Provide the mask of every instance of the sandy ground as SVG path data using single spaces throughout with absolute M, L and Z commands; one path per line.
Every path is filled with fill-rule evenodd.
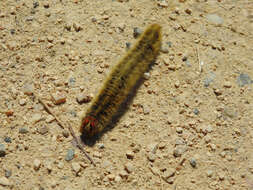
M 31 190 L 55 189 L 64 190 L 137 189 L 205 190 L 209 189 L 222 190 L 253 190 L 253 94 L 252 89 L 253 67 L 253 2 L 249 0 L 188 0 L 167 1 L 145 0 L 98 0 L 54 0 L 50 1 L 38 0 L 1 0 L 0 5 L 0 161 L 0 189 Z M 143 31 L 150 23 L 158 23 L 162 26 L 163 36 L 162 52 L 135 96 L 127 111 L 112 130 L 104 134 L 94 146 L 85 148 L 96 164 L 95 168 L 73 143 L 71 135 L 60 127 L 31 93 L 37 93 L 64 123 L 70 123 L 77 135 L 82 112 L 86 110 L 90 103 L 79 104 L 76 99 L 80 96 L 91 97 L 96 94 L 110 69 L 126 51 L 126 43 L 134 43 L 133 31 L 135 27 Z M 66 102 L 56 106 L 51 100 L 51 96 L 60 94 Z

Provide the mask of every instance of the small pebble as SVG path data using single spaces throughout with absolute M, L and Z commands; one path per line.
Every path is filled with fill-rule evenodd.
M 119 173 L 119 174 L 121 177 L 122 178 L 127 178 L 128 177 L 128 173 L 124 170 L 121 170 Z
M 207 172 L 207 176 L 210 177 L 214 176 L 213 175 L 213 171 L 212 170 L 208 170 Z
M 52 99 L 55 105 L 57 105 L 62 104 L 66 102 L 66 98 L 63 94 L 58 92 L 59 93 L 55 93 L 51 94 Z
M 185 145 L 185 143 L 183 139 L 181 138 L 177 138 L 175 141 L 175 145 Z
M 223 172 L 219 172 L 221 173 L 218 173 L 219 180 L 223 181 L 225 178 L 225 173 Z
M 207 19 L 209 22 L 219 26 L 223 24 L 224 21 L 223 20 L 221 17 L 215 14 L 209 14 L 208 16 L 207 14 Z
M 214 151 L 216 150 L 216 145 L 211 143 L 210 145 L 209 143 L 209 146 L 213 152 Z
M 54 37 L 52 36 L 48 36 L 47 39 L 48 42 L 52 43 L 54 41 Z
M 187 8 L 186 10 L 185 8 L 185 12 L 190 15 L 192 13 L 191 9 Z
M 164 149 L 166 147 L 166 143 L 164 142 L 162 142 L 158 145 L 159 149 Z
M 147 152 L 153 152 L 151 153 L 155 154 L 158 147 L 158 143 L 152 143 L 148 145 L 147 148 Z
M 228 161 L 232 161 L 232 156 L 231 155 L 227 155 L 226 158 Z
M 65 159 L 67 161 L 71 161 L 74 157 L 75 153 L 74 149 L 69 149 L 67 152 Z
M 240 87 L 242 87 L 246 85 L 251 84 L 253 83 L 253 81 L 248 74 L 245 74 L 243 73 L 239 75 L 237 79 L 237 82 Z
M 160 51 L 163 53 L 169 53 L 169 49 L 165 46 L 163 44 Z
M 5 177 L 1 177 L 0 180 L 0 185 L 4 186 L 8 186 L 11 185 L 10 181 L 8 181 L 10 180 Z
M 144 74 L 144 79 L 148 80 L 150 78 L 150 74 L 151 73 L 147 72 L 145 73 Z
M 168 3 L 164 0 L 160 1 L 158 1 L 157 4 L 159 6 L 163 8 L 164 8 L 168 7 Z
M 111 181 L 113 181 L 115 179 L 115 175 L 114 174 L 111 174 L 107 175 L 108 179 Z
M 207 134 L 204 138 L 204 139 L 206 143 L 210 143 L 211 142 L 211 138 L 210 135 Z
M 46 122 L 49 123 L 53 122 L 55 119 L 52 115 L 48 115 L 46 118 Z
M 143 106 L 143 114 L 146 115 L 150 113 L 150 109 L 146 106 Z
M 98 143 L 98 148 L 100 149 L 104 149 L 105 148 L 104 144 L 100 143 Z
M 19 102 L 20 105 L 23 106 L 26 104 L 26 99 L 20 99 Z
M 33 163 L 34 167 L 35 170 L 39 170 L 39 169 L 41 165 L 41 161 L 37 159 L 35 159 Z
M 154 162 L 156 158 L 156 155 L 151 152 L 149 152 L 147 158 L 148 156 L 148 160 L 152 162 Z
M 64 163 L 63 162 L 59 162 L 57 165 L 58 168 L 61 169 L 64 167 Z
M 45 166 L 49 173 L 50 172 L 51 172 L 53 168 L 52 166 L 52 162 L 48 161 L 46 161 L 45 164 Z
M 66 30 L 71 31 L 71 24 L 69 23 L 67 23 L 64 27 Z
M 195 158 L 190 158 L 189 162 L 190 162 L 191 165 L 194 169 L 196 167 L 197 163 Z
M 39 3 L 40 2 L 36 1 L 34 2 L 33 3 L 33 8 L 35 8 L 39 7 Z
M 44 125 L 45 126 L 42 126 L 38 127 L 38 130 L 39 134 L 43 135 L 47 133 L 49 131 L 48 127 Z
M 206 78 L 204 80 L 204 87 L 208 87 L 214 80 L 216 76 L 213 72 L 210 72 Z
M 123 179 L 118 175 L 117 175 L 114 180 L 115 182 L 119 182 Z
M 7 117 L 8 115 L 8 117 L 13 115 L 14 113 L 14 111 L 12 110 L 7 110 L 5 113 Z
M 42 121 L 42 114 L 40 113 L 37 113 L 33 114 L 31 119 L 31 123 L 36 123 L 40 121 L 41 119 Z
M 183 128 L 181 127 L 177 127 L 176 130 L 177 133 L 181 134 L 183 132 Z
M 131 43 L 130 42 L 126 42 L 126 49 L 129 50 L 131 46 Z
M 101 165 L 103 168 L 111 168 L 112 164 L 110 161 L 106 160 L 104 160 Z
M 125 23 L 119 23 L 117 26 L 117 28 L 121 31 L 119 32 L 123 32 L 126 26 Z
M 77 94 L 76 99 L 79 104 L 86 103 L 90 102 L 92 98 L 91 96 L 86 95 L 82 93 L 78 94 L 78 96 Z
M 182 61 L 184 61 L 184 62 L 188 60 L 188 55 L 183 55 Z
M 21 134 L 25 134 L 29 132 L 27 128 L 25 127 L 21 128 L 19 130 L 20 135 Z
M 237 112 L 236 112 L 235 108 L 227 106 L 224 108 L 223 114 L 228 117 L 231 118 L 235 118 L 237 116 Z
M 77 23 L 75 23 L 74 22 L 73 27 L 77 33 L 78 32 L 81 31 L 83 29 L 81 25 Z
M 222 91 L 219 89 L 214 89 L 214 92 L 216 96 L 218 96 L 222 95 Z
M 45 1 L 47 2 L 44 2 L 44 6 L 43 4 L 44 8 L 49 8 L 50 7 L 49 2 Z
M 196 107 L 193 111 L 194 114 L 197 115 L 199 114 L 199 111 Z
M 176 146 L 176 147 L 173 152 L 173 154 L 175 157 L 179 157 L 183 155 L 182 154 L 188 149 L 184 146 Z
M 220 154 L 221 157 L 224 158 L 225 158 L 226 154 L 225 150 L 224 152 L 223 150 Z
M 78 173 L 81 171 L 81 167 L 79 163 L 75 162 L 71 164 L 72 166 L 73 171 L 77 174 Z
M 129 162 L 125 164 L 125 169 L 128 173 L 132 173 L 134 171 L 134 167 L 132 163 Z
M 0 144 L 0 157 L 4 157 L 6 155 L 6 151 L 5 146 L 4 144 Z
M 26 95 L 32 95 L 34 90 L 34 88 L 33 84 L 29 83 L 26 83 L 23 88 L 25 96 Z
M 134 27 L 133 32 L 133 37 L 136 38 L 137 38 L 141 35 L 142 31 L 142 30 L 137 27 Z
M 164 172 L 163 176 L 166 180 L 167 179 L 174 176 L 175 174 L 175 170 L 173 169 L 168 169 Z
M 134 152 L 133 152 L 130 150 L 129 149 L 126 153 L 126 157 L 129 159 L 133 159 L 134 157 Z
M 100 152 L 96 151 L 94 151 L 93 156 L 97 158 L 102 158 L 102 154 Z
M 69 136 L 69 133 L 65 128 L 62 132 L 63 136 L 66 138 L 70 137 Z
M 11 137 L 5 137 L 4 140 L 6 143 L 12 143 L 12 141 Z
M 165 43 L 169 46 L 167 47 L 172 47 L 172 42 L 169 41 Z
M 8 178 L 12 175 L 12 171 L 10 170 L 5 170 L 5 177 Z
M 231 82 L 227 81 L 226 81 L 223 86 L 226 88 L 231 88 L 232 86 Z

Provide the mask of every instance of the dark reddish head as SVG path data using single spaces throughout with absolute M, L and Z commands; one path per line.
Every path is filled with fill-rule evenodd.
M 98 123 L 96 119 L 94 117 L 90 116 L 87 116 L 83 118 L 82 121 L 80 131 L 81 133 L 86 135 L 89 136 L 94 136 L 97 131 L 97 123 Z

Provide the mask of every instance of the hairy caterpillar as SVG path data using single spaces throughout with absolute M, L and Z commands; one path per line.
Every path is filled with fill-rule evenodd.
M 108 77 L 103 86 L 97 95 L 93 100 L 84 117 L 82 117 L 81 122 L 80 132 L 84 135 L 90 137 L 96 135 L 104 129 L 111 121 L 113 117 L 118 111 L 121 105 L 126 99 L 129 93 L 134 87 L 138 81 L 142 78 L 143 74 L 148 70 L 151 63 L 155 60 L 159 53 L 161 46 L 161 27 L 157 24 L 152 24 L 145 30 L 136 43 L 128 52 L 114 67 Z

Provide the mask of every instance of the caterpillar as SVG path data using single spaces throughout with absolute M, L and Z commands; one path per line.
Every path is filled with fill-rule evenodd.
M 156 58 L 159 54 L 161 46 L 161 26 L 157 24 L 152 24 L 143 32 L 136 43 L 126 54 L 113 68 L 103 85 L 99 92 L 92 101 L 91 105 L 88 109 L 85 114 L 81 119 L 81 123 L 80 132 L 85 136 L 92 137 L 100 133 L 108 125 L 119 110 L 122 103 L 124 102 L 131 91 L 142 77 L 145 72 L 147 72 L 151 64 Z

